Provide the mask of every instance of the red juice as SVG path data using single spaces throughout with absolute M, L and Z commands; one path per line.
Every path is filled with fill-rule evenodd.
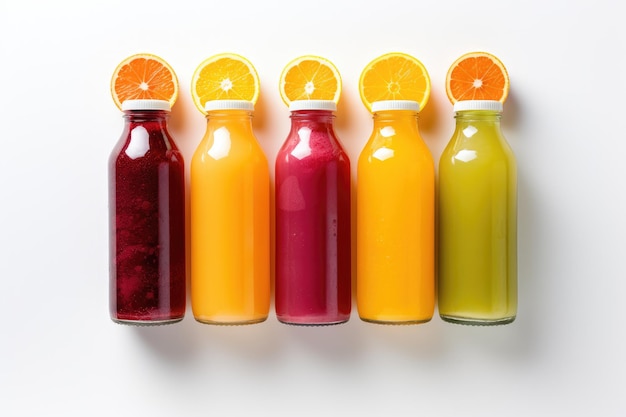
M 180 321 L 184 317 L 186 304 L 184 181 L 184 161 L 168 131 L 166 122 L 169 111 L 169 103 L 155 100 L 133 100 L 125 103 L 125 121 L 124 130 L 109 159 L 110 290 L 110 316 L 116 322 L 132 324 L 162 324 Z
M 311 101 L 291 102 L 291 130 L 277 157 L 275 169 L 276 193 L 276 270 L 275 303 L 277 318 L 282 322 L 290 324 L 317 325 L 344 323 L 349 319 L 351 308 L 350 174 L 349 160 L 333 130 L 335 104 L 331 101 Z

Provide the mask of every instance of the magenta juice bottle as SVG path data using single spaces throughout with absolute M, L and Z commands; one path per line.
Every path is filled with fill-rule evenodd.
M 350 161 L 333 131 L 333 122 L 336 105 L 333 101 L 317 100 L 304 100 L 291 102 L 291 129 L 285 142 L 278 153 L 275 167 L 276 253 L 275 306 L 278 320 L 284 323 L 306 325 L 322 325 L 343 323 L 349 319 L 351 308 L 350 175 Z
M 142 325 L 173 323 L 183 319 L 186 305 L 184 169 L 183 159 L 167 129 L 167 120 L 170 109 L 169 102 L 160 100 L 127 100 L 122 105 L 125 121 L 124 130 L 109 159 L 110 289 L 110 314 L 113 322 Z

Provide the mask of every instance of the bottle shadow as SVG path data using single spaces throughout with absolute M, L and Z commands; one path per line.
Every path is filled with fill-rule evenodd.
M 523 110 L 520 102 L 514 90 L 511 90 L 503 107 L 504 108 L 503 113 L 502 123 L 503 129 L 514 129 L 519 126 L 521 121 L 523 117 Z
M 162 326 L 148 327 L 133 327 L 133 334 L 144 346 L 148 347 L 150 352 L 162 359 L 168 362 L 179 363 L 184 363 L 192 360 L 198 348 L 198 336 L 196 330 L 189 324 L 190 320 L 186 318 L 181 322 Z
M 363 352 L 362 333 L 354 321 L 354 313 L 351 318 L 347 323 L 327 326 L 307 326 L 289 325 L 280 323 L 282 342 L 291 349 L 301 352 L 303 355 L 324 360 L 327 363 L 335 363 L 340 366 L 348 366 L 351 364 L 359 363 Z
M 419 324 L 399 325 L 392 325 L 369 323 L 360 321 L 362 326 L 364 335 L 364 345 L 376 351 L 383 351 L 390 355 L 397 356 L 411 362 L 419 361 L 422 362 L 437 362 L 443 360 L 446 355 L 446 346 L 443 342 L 443 333 L 441 327 L 436 323 L 437 317 L 433 317 L 431 321 Z
M 437 109 L 441 107 L 439 103 L 442 101 L 441 97 L 437 94 L 431 94 L 429 101 L 423 108 L 419 113 L 419 127 L 421 131 L 427 134 L 432 133 L 437 129 L 441 122 L 441 116 L 438 112 Z
M 255 102 L 254 116 L 252 121 L 255 132 L 265 132 L 268 128 L 268 118 L 270 115 L 268 112 L 269 109 L 264 94 L 260 94 L 256 103 Z
M 170 117 L 168 123 L 168 127 L 175 131 L 182 130 L 184 126 L 188 123 L 189 119 L 188 113 L 184 107 L 180 104 L 176 105 L 176 103 L 172 108 L 170 113 Z
M 281 342 L 275 323 L 268 321 L 255 324 L 234 326 L 212 325 L 203 324 L 196 321 L 191 316 L 185 318 L 182 322 L 172 325 L 153 327 L 134 327 L 134 334 L 151 353 L 168 362 L 181 364 L 194 362 L 200 356 L 211 356 L 217 354 L 221 355 L 225 352 L 243 360 L 258 361 L 269 361 L 280 356 Z

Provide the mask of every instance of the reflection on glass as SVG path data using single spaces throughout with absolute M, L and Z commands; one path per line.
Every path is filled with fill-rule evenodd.
M 223 126 L 215 130 L 214 135 L 214 141 L 211 147 L 207 153 L 214 159 L 218 160 L 225 157 L 229 154 L 231 146 L 230 132 L 227 128 Z

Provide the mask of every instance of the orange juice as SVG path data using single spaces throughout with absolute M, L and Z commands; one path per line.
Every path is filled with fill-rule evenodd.
M 191 160 L 191 298 L 194 317 L 200 322 L 212 324 L 244 324 L 264 321 L 268 315 L 270 300 L 270 195 L 269 173 L 267 160 L 253 133 L 251 121 L 253 104 L 247 101 L 222 100 L 207 102 L 207 131 Z
M 413 101 L 396 100 L 373 103 L 374 123 L 373 132 L 358 161 L 357 182 L 357 305 L 360 318 L 370 322 L 396 324 L 425 323 L 431 319 L 434 311 L 435 286 L 434 265 L 434 162 L 429 150 L 419 135 L 417 119 L 418 103 Z

